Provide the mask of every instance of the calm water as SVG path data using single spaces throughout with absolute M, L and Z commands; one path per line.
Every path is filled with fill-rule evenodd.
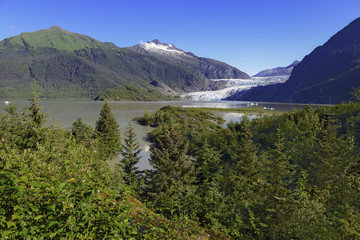
M 259 106 L 281 111 L 289 111 L 295 109 L 302 108 L 306 105 L 300 104 L 266 103 L 255 103 L 231 101 L 202 102 L 196 101 L 165 101 L 163 102 L 109 102 L 110 107 L 120 126 L 121 135 L 123 136 L 126 128 L 134 117 L 141 116 L 147 111 L 151 113 L 166 105 L 186 107 L 200 107 L 223 108 L 229 108 L 250 107 Z M 104 103 L 103 102 L 72 100 L 42 100 L 39 105 L 43 107 L 42 111 L 48 113 L 48 121 L 47 125 L 53 124 L 60 127 L 71 129 L 73 123 L 78 117 L 82 116 L 84 121 L 88 124 L 94 126 L 99 116 L 100 110 Z M 144 140 L 147 133 L 151 131 L 151 127 L 144 127 L 133 122 L 132 125 L 135 129 L 140 145 L 142 148 L 142 159 L 139 165 L 139 169 L 145 169 L 150 167 L 148 163 L 149 153 L 149 143 Z M 225 113 L 221 115 L 227 122 L 232 121 L 240 121 L 243 114 Z M 19 110 L 29 106 L 29 102 L 25 100 L 8 100 L 12 103 L 15 103 L 18 107 Z M 5 105 L 3 100 L 0 104 L 0 113 Z M 249 116 L 251 118 L 257 116 Z

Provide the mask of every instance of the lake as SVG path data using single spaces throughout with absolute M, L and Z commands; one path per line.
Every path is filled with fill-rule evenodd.
M 121 136 L 124 137 L 125 129 L 134 117 L 143 116 L 146 111 L 150 113 L 154 112 L 160 108 L 167 105 L 186 107 L 200 107 L 223 108 L 242 108 L 258 106 L 269 108 L 280 111 L 290 111 L 294 109 L 302 108 L 307 105 L 301 104 L 271 103 L 263 103 L 232 101 L 203 101 L 173 101 L 151 102 L 134 102 L 130 101 L 118 102 L 109 101 L 109 105 L 120 126 Z M 53 124 L 60 127 L 71 129 L 73 123 L 79 116 L 83 117 L 84 122 L 95 127 L 96 122 L 99 117 L 100 110 L 105 102 L 77 100 L 43 100 L 38 104 L 43 108 L 42 112 L 48 113 L 48 120 L 47 125 Z M 145 127 L 135 123 L 132 123 L 138 138 L 139 143 L 142 149 L 141 154 L 142 158 L 139 164 L 139 169 L 146 169 L 150 167 L 148 161 L 150 155 L 149 150 L 149 143 L 144 140 L 146 134 L 151 131 L 151 127 Z M 221 113 L 226 122 L 233 121 L 237 122 L 241 120 L 242 114 L 232 113 Z M 29 101 L 23 100 L 8 100 L 17 105 L 19 110 L 29 106 Z M 6 105 L 3 100 L 0 105 L 1 109 L 0 112 L 3 112 L 2 108 Z M 115 164 L 115 159 L 111 164 Z

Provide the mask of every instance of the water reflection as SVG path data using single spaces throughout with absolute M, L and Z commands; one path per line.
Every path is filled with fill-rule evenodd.
M 247 115 L 247 117 L 251 120 L 258 118 L 262 117 L 261 116 L 256 114 L 252 114 L 236 113 L 217 113 L 223 118 L 225 122 L 224 121 L 223 127 L 226 127 L 228 123 L 233 122 L 237 123 L 241 122 L 244 116 Z

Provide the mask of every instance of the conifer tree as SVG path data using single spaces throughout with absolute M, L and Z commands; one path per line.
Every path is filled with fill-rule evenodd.
M 46 121 L 46 117 L 47 115 L 41 112 L 41 108 L 38 103 L 38 97 L 36 91 L 36 83 L 34 86 L 33 98 L 29 99 L 31 105 L 28 109 L 28 115 L 24 111 L 21 116 L 21 122 L 19 123 L 21 126 L 21 130 L 20 134 L 23 142 L 21 144 L 23 148 L 34 148 L 45 138 L 44 133 L 43 125 Z
M 233 137 L 229 143 L 229 149 L 230 163 L 224 171 L 224 189 L 227 200 L 227 210 L 223 221 L 225 225 L 229 226 L 232 235 L 240 238 L 247 235 L 254 236 L 258 235 L 258 222 L 254 217 L 254 209 L 261 204 L 263 200 L 264 182 L 260 173 L 265 168 L 261 165 L 262 155 L 258 154 L 258 149 L 252 139 L 252 133 L 250 130 L 250 122 L 246 115 L 240 123 L 233 123 L 228 125 Z
M 288 224 L 290 223 L 289 219 L 289 212 L 291 209 L 289 198 L 288 198 L 290 191 L 289 187 L 294 180 L 293 176 L 293 167 L 290 162 L 289 155 L 285 147 L 283 133 L 280 129 L 278 129 L 274 144 L 276 148 L 269 150 L 267 175 L 268 179 L 268 188 L 264 195 L 266 196 L 264 203 L 264 222 L 268 227 L 265 232 L 268 237 L 272 239 L 276 238 L 287 231 Z
M 351 136 L 344 138 L 337 133 L 338 128 L 329 122 L 325 127 L 314 149 L 314 160 L 309 171 L 309 179 L 311 179 L 311 183 L 319 189 L 329 193 L 324 203 L 327 210 L 327 219 L 333 223 L 327 229 L 330 235 L 338 239 L 359 239 L 360 235 L 360 228 L 359 224 L 360 220 L 359 205 L 358 200 L 360 196 L 358 189 L 355 186 L 360 186 L 360 180 L 359 173 L 354 170 L 358 160 L 358 156 L 356 157 L 354 150 L 354 138 Z
M 45 121 L 46 115 L 46 114 L 41 113 L 41 108 L 38 104 L 38 101 L 36 93 L 34 93 L 34 96 L 30 101 L 31 106 L 29 108 L 29 117 L 32 119 L 36 126 L 41 127 Z
M 31 105 L 29 108 L 29 116 L 38 128 L 39 127 L 40 127 L 45 123 L 46 119 L 46 114 L 42 113 L 41 112 L 41 108 L 38 103 L 38 94 L 36 91 L 36 80 L 34 83 L 33 96 L 34 97 L 29 100 Z
M 127 130 L 125 134 L 125 138 L 124 140 L 125 144 L 122 145 L 122 149 L 121 152 L 122 158 L 120 162 L 120 166 L 121 166 L 124 173 L 124 178 L 125 182 L 133 188 L 138 189 L 139 179 L 140 175 L 140 171 L 138 171 L 138 167 L 136 167 L 136 165 L 140 160 L 141 156 L 139 156 L 141 149 L 139 149 L 139 144 L 136 139 L 136 134 L 133 127 L 132 127 L 130 123 L 128 124 Z
M 268 171 L 268 178 L 270 186 L 270 191 L 273 195 L 278 197 L 283 196 L 285 191 L 287 191 L 286 186 L 290 184 L 284 179 L 289 180 L 288 177 L 291 171 L 291 166 L 289 160 L 290 160 L 284 147 L 284 142 L 283 133 L 278 129 L 275 142 L 275 148 L 270 151 Z
M 91 126 L 84 123 L 83 119 L 84 118 L 80 117 L 73 123 L 72 128 L 72 135 L 77 139 L 82 141 L 90 137 L 92 133 L 93 130 Z
M 151 149 L 151 157 L 149 161 L 153 169 L 147 173 L 149 181 L 148 188 L 148 194 L 155 207 L 162 210 L 165 215 L 169 216 L 178 215 L 182 215 L 192 209 L 191 202 L 195 189 L 193 183 L 195 179 L 194 174 L 194 165 L 189 156 L 187 156 L 188 146 L 188 142 L 171 126 L 162 133 L 156 140 L 156 144 Z
M 307 179 L 308 175 L 305 169 L 300 172 L 300 176 L 297 182 L 296 187 L 292 192 L 292 207 L 290 213 L 290 217 L 291 221 L 289 229 L 291 233 L 289 234 L 297 239 L 329 239 L 329 236 L 334 237 L 328 234 L 327 230 L 330 226 L 326 220 L 326 210 L 324 204 L 321 199 L 325 198 L 321 192 L 317 191 L 313 188 L 308 186 Z
M 120 133 L 118 128 L 119 126 L 106 100 L 104 105 L 101 110 L 99 119 L 96 123 L 95 134 L 98 141 L 99 147 L 99 155 L 107 160 L 112 158 L 115 154 L 119 152 L 121 148 Z
M 73 123 L 72 127 L 72 131 L 71 132 L 75 139 L 79 142 L 80 142 L 84 143 L 86 147 L 90 147 L 94 141 L 94 140 L 92 137 L 94 130 L 92 126 L 85 124 L 81 116 Z
M 196 155 L 195 169 L 196 175 L 196 182 L 197 188 L 196 193 L 198 197 L 198 204 L 194 208 L 198 217 L 201 222 L 211 222 L 214 224 L 220 220 L 216 219 L 221 216 L 223 208 L 224 202 L 224 195 L 221 190 L 222 172 L 223 169 L 221 160 L 221 156 L 220 152 L 215 149 L 210 147 L 208 143 L 205 143 L 199 150 Z

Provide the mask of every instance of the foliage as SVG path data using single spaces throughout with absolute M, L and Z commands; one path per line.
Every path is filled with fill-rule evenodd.
M 89 146 L 90 146 L 92 141 L 93 141 L 93 136 L 94 130 L 92 126 L 88 125 L 83 121 L 82 117 L 80 117 L 73 123 L 72 128 L 72 134 L 77 141 L 82 142 Z
M 125 182 L 136 191 L 139 192 L 141 191 L 141 173 L 136 166 L 140 160 L 140 155 L 141 150 L 139 144 L 136 139 L 136 134 L 133 128 L 130 123 L 125 134 L 125 138 L 124 141 L 126 143 L 122 145 L 121 155 L 122 157 L 120 161 L 120 165 L 124 175 L 123 176 Z
M 149 180 L 147 192 L 151 200 L 154 207 L 167 216 L 172 217 L 175 215 L 182 216 L 189 213 L 191 206 L 190 201 L 195 188 L 191 187 L 194 180 L 193 170 L 194 172 L 193 164 L 188 155 L 187 157 L 188 144 L 176 130 L 170 126 L 162 135 L 157 138 L 156 144 L 151 149 L 151 157 L 149 161 L 153 169 L 146 172 Z
M 351 97 L 350 101 L 353 102 L 360 102 L 360 89 L 359 87 L 354 89 L 352 89 L 354 90 L 350 93 L 352 97 Z
M 75 138 L 70 130 L 52 127 L 45 127 L 37 125 L 33 112 L 23 112 L 20 116 L 16 112 L 16 106 L 7 107 L 7 113 L 0 115 L 0 235 L 2 239 L 156 239 L 194 238 L 203 234 L 196 223 L 187 219 L 167 220 L 148 209 L 140 202 L 132 197 L 124 196 L 124 192 L 115 192 L 114 189 L 124 189 L 124 186 L 114 186 L 120 182 L 115 180 L 115 176 L 109 169 L 106 162 L 96 154 L 98 147 L 96 141 L 85 142 Z M 36 131 L 29 131 L 29 127 L 37 126 Z M 37 103 L 32 102 L 32 108 L 38 109 Z
M 99 152 L 100 156 L 106 159 L 111 159 L 114 155 L 120 151 L 121 147 L 119 126 L 112 112 L 110 107 L 106 101 L 104 105 L 101 110 L 99 119 L 96 123 L 95 132 L 95 136 L 98 141 L 99 147 Z
M 168 125 L 172 125 L 173 128 L 179 131 L 181 131 L 183 136 L 189 140 L 189 154 L 195 154 L 196 151 L 199 145 L 203 144 L 205 139 L 202 137 L 207 135 L 202 133 L 207 133 L 212 132 L 215 134 L 222 129 L 220 125 L 225 121 L 222 118 L 211 112 L 206 110 L 193 108 L 185 108 L 170 106 L 166 106 L 151 114 L 147 113 L 142 117 L 137 119 L 140 124 L 150 126 L 158 126 L 149 135 L 150 138 L 155 139 L 165 131 Z
M 43 125 L 45 119 L 35 98 L 29 102 L 31 107 L 18 114 L 14 105 L 6 106 L 6 113 L 0 115 L 0 228 L 1 238 L 16 239 L 20 238 L 99 239 L 107 238 L 126 239 L 223 239 L 229 237 L 236 239 L 358 239 L 360 235 L 360 207 L 359 142 L 360 104 L 355 102 L 313 109 L 309 107 L 277 116 L 266 116 L 251 121 L 245 116 L 241 121 L 222 127 L 222 121 L 214 115 L 203 110 L 185 109 L 167 106 L 139 120 L 156 127 L 151 134 L 151 169 L 146 170 L 143 183 L 135 165 L 139 159 L 139 148 L 133 128 L 129 124 L 122 149 L 112 137 L 119 139 L 118 126 L 106 101 L 102 109 L 95 133 L 80 118 L 74 123 L 72 131 Z M 103 146 L 114 144 L 117 151 L 121 151 L 123 157 L 121 163 L 111 172 L 108 166 L 109 150 Z M 136 196 L 146 203 L 147 207 L 138 200 L 131 196 Z
M 155 89 L 146 89 L 142 87 L 140 87 L 129 85 L 125 85 L 114 88 L 108 89 L 103 92 L 102 92 L 97 96 L 95 98 L 96 101 L 102 101 L 106 100 L 113 101 L 156 101 L 175 100 L 180 98 L 178 98 L 167 96 Z
M 143 124 L 156 127 L 149 135 L 153 144 L 150 162 L 154 169 L 148 172 L 147 201 L 155 207 L 158 212 L 170 217 L 172 213 L 179 213 L 175 206 L 181 206 L 183 214 L 209 228 L 218 230 L 237 239 L 358 239 L 360 232 L 359 218 L 360 206 L 358 202 L 360 177 L 359 173 L 360 127 L 360 104 L 356 102 L 314 109 L 310 107 L 276 116 L 266 116 L 250 121 L 246 116 L 239 123 L 229 123 L 226 128 L 221 127 L 215 116 L 201 109 L 184 109 L 167 106 L 152 114 L 147 114 L 137 120 Z M 182 173 L 178 163 L 186 163 L 189 174 L 185 179 L 170 180 L 178 173 Z M 186 208 L 190 203 L 192 208 Z M 177 195 L 180 191 L 182 198 Z

